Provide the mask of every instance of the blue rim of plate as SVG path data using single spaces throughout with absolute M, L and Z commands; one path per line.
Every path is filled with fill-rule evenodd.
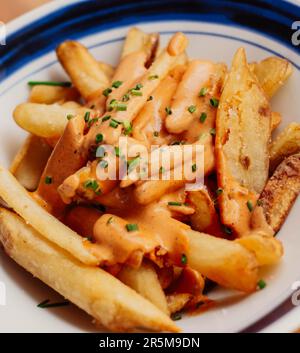
M 291 26 L 294 21 L 300 18 L 300 7 L 289 2 L 269 0 L 253 0 L 249 3 L 244 3 L 237 0 L 226 1 L 222 0 L 195 0 L 191 1 L 173 0 L 153 0 L 142 1 L 126 0 L 126 2 L 117 0 L 80 0 L 59 8 L 45 16 L 30 23 L 8 36 L 6 46 L 0 46 L 0 81 L 5 79 L 21 67 L 39 57 L 51 51 L 62 41 L 66 39 L 75 39 L 122 26 L 130 25 L 142 22 L 187 20 L 225 25 L 247 29 L 268 37 L 282 44 L 289 49 L 300 55 L 300 47 L 294 46 L 291 42 L 292 31 Z M 300 68 L 294 63 L 296 67 Z

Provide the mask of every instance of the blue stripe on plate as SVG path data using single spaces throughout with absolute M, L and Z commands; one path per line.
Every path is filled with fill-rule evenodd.
M 23 65 L 52 50 L 61 42 L 66 39 L 74 39 L 109 29 L 141 22 L 176 20 L 187 20 L 202 21 L 246 28 L 272 38 L 282 43 L 288 48 L 300 53 L 300 48 L 293 46 L 290 39 L 292 34 L 291 25 L 295 20 L 300 19 L 300 7 L 284 1 L 258 0 L 252 0 L 251 4 L 241 2 L 237 0 L 228 1 L 220 0 L 197 0 L 186 2 L 179 0 L 165 0 L 137 1 L 129 0 L 125 2 L 118 0 L 85 0 L 63 7 L 10 35 L 7 39 L 7 45 L 0 47 L 0 79 L 4 79 Z

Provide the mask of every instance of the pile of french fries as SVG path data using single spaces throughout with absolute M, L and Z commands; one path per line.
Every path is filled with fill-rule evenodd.
M 80 42 L 66 41 L 57 48 L 57 57 L 72 83 L 31 82 L 30 101 L 18 105 L 13 114 L 16 123 L 30 134 L 8 170 L 0 166 L 0 195 L 3 205 L 0 211 L 0 239 L 7 254 L 28 271 L 92 316 L 98 324 L 112 331 L 179 331 L 172 318 L 175 313 L 193 310 L 208 299 L 203 293 L 206 281 L 212 281 L 224 287 L 250 293 L 259 289 L 261 267 L 278 263 L 284 254 L 282 244 L 274 236 L 280 229 L 300 191 L 300 123 L 291 123 L 273 141 L 272 134 L 284 118 L 277 112 L 272 111 L 270 100 L 292 73 L 292 65 L 284 59 L 272 57 L 256 63 L 247 63 L 245 49 L 241 48 L 235 53 L 230 69 L 225 64 L 188 58 L 186 51 L 189 41 L 183 33 L 175 33 L 165 49 L 159 49 L 159 34 L 147 34 L 135 27 L 128 31 L 118 67 L 98 61 Z M 186 180 L 141 180 L 136 172 L 130 180 L 98 180 L 94 171 L 99 159 L 98 151 L 104 143 L 116 146 L 120 137 L 127 135 L 131 146 L 144 145 L 150 150 L 151 145 L 204 145 L 204 179 L 201 189 L 190 191 L 185 190 Z M 107 164 L 104 153 L 100 158 Z

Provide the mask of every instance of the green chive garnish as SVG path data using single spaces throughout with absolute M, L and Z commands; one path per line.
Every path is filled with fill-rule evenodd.
M 65 82 L 47 81 L 29 81 L 28 84 L 30 86 L 35 86 L 39 85 L 52 86 L 67 87 L 71 87 L 72 85 L 72 83 L 70 82 Z
M 167 205 L 172 206 L 182 206 L 182 203 L 180 202 L 171 201 L 167 203 L 169 204 Z
M 137 231 L 139 229 L 137 224 L 126 224 L 126 228 L 128 232 Z
M 196 106 L 194 105 L 192 105 L 188 107 L 188 110 L 191 114 L 195 112 L 196 110 Z
M 204 112 L 202 112 L 199 119 L 201 123 L 204 123 L 207 117 L 207 114 Z
M 247 202 L 247 206 L 250 212 L 254 211 L 253 210 L 253 205 L 251 201 L 249 199 Z
M 134 89 L 137 90 L 139 90 L 144 86 L 140 83 L 136 85 Z
M 47 185 L 52 184 L 52 177 L 48 176 L 46 176 L 45 179 L 45 184 L 49 184 Z
M 115 155 L 118 157 L 120 157 L 120 148 L 119 147 L 115 147 L 114 149 L 115 151 Z
M 133 89 L 132 91 L 131 89 L 131 94 L 134 96 L 142 96 L 143 95 L 142 91 Z
M 104 116 L 102 119 L 102 122 L 104 122 L 110 119 L 112 117 L 110 115 L 106 115 L 108 116 Z
M 181 263 L 184 265 L 186 265 L 188 261 L 187 260 L 187 256 L 184 254 L 182 254 L 181 259 Z
M 67 116 L 67 120 L 71 120 L 74 116 L 72 114 L 68 114 Z
M 129 173 L 135 169 L 139 163 L 140 161 L 140 157 L 137 157 L 128 162 L 128 173 Z
M 219 196 L 223 193 L 223 189 L 222 188 L 218 188 L 216 191 L 216 195 Z
M 125 102 L 129 101 L 130 97 L 128 93 L 127 93 L 122 97 L 122 101 Z
M 214 128 L 210 129 L 210 134 L 213 136 L 217 135 L 216 134 L 216 130 L 217 129 Z
M 263 279 L 260 279 L 257 284 L 257 287 L 261 290 L 265 288 L 267 284 L 266 283 Z
M 257 202 L 258 207 L 259 206 L 262 206 L 263 204 L 263 200 L 259 199 Z
M 113 217 L 110 217 L 107 222 L 107 225 L 111 224 L 113 220 Z
M 153 100 L 153 96 L 151 94 L 147 100 L 148 101 L 152 101 Z
M 84 116 L 84 121 L 87 122 L 89 121 L 90 117 L 90 112 L 86 112 Z
M 154 131 L 153 135 L 155 136 L 153 137 L 158 137 L 159 135 L 159 131 Z
M 150 75 L 148 79 L 150 80 L 154 80 L 159 78 L 159 76 L 157 75 L 151 75 L 151 77 Z
M 108 162 L 106 160 L 102 160 L 99 164 L 101 168 L 103 168 L 104 169 L 108 167 Z
M 117 104 L 117 100 L 116 99 L 112 99 L 109 104 L 109 106 L 108 110 L 111 111 L 115 108 Z
M 228 226 L 224 225 L 222 227 L 224 231 L 227 235 L 231 235 L 232 233 L 232 231 Z
M 130 135 L 132 131 L 132 124 L 128 121 L 124 121 L 123 124 L 124 130 L 124 134 L 126 135 Z
M 115 121 L 117 120 L 112 119 L 109 125 L 109 126 L 113 128 L 117 128 L 119 126 L 119 122 Z
M 88 189 L 91 189 L 96 192 L 97 190 L 98 192 L 99 186 L 96 180 L 89 180 L 84 183 L 84 187 Z
M 68 301 L 59 302 L 55 303 L 49 303 L 50 300 L 46 300 L 37 305 L 37 307 L 42 308 L 50 308 L 66 306 L 70 304 L 70 302 Z
M 171 115 L 172 113 L 172 111 L 170 107 L 166 107 L 165 110 L 167 114 L 167 115 Z
M 117 89 L 118 88 L 124 83 L 121 81 L 115 81 L 112 83 L 112 87 Z
M 201 89 L 199 93 L 199 97 L 201 97 L 205 96 L 208 91 L 209 90 L 205 87 L 201 88 Z
M 110 96 L 109 95 L 112 91 L 112 89 L 110 88 L 105 88 L 107 89 L 103 90 L 102 94 L 106 97 Z
M 96 143 L 101 143 L 103 140 L 103 135 L 101 134 L 97 134 L 95 139 L 96 141 Z
M 196 172 L 197 168 L 196 164 L 193 164 L 192 167 L 192 172 Z
M 219 100 L 215 98 L 211 98 L 210 101 L 211 106 L 217 108 L 219 104 Z
M 159 171 L 162 175 L 165 171 L 165 168 L 161 166 L 159 170 Z
M 127 109 L 127 105 L 123 103 L 117 103 L 116 108 L 117 111 L 126 111 Z

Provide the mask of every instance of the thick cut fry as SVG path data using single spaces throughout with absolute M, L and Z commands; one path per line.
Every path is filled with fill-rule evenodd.
M 234 240 L 243 246 L 250 251 L 254 253 L 258 262 L 259 266 L 273 265 L 279 262 L 283 254 L 283 247 L 281 242 L 277 239 L 266 234 L 262 231 L 254 231 L 246 236 L 240 239 Z
M 198 231 L 203 232 L 217 236 L 222 234 L 221 229 L 220 222 L 216 211 L 214 202 L 210 196 L 208 191 L 205 189 L 200 190 L 188 192 L 188 199 L 191 203 L 195 211 L 195 213 L 190 216 L 191 224 L 193 229 Z
M 99 268 L 86 266 L 77 261 L 64 251 L 45 239 L 18 216 L 5 210 L 0 211 L 0 240 L 9 256 L 28 271 L 92 316 L 103 326 L 113 331 L 125 331 L 142 330 L 179 332 L 179 330 L 169 317 L 160 311 L 156 307 L 108 273 Z
M 73 231 L 47 212 L 42 206 L 40 206 L 18 182 L 11 173 L 0 166 L 0 197 L 21 216 L 34 228 L 46 238 L 67 251 L 82 262 L 89 265 L 97 265 L 98 261 L 95 256 L 88 251 L 84 244 L 86 240 Z
M 249 203 L 255 203 L 259 193 L 263 190 L 267 180 L 269 171 L 269 155 L 268 148 L 271 131 L 271 113 L 268 101 L 248 66 L 244 49 L 240 48 L 234 56 L 231 70 L 224 86 L 217 114 L 216 131 L 216 156 L 218 179 L 218 185 L 223 191 L 219 198 L 222 223 L 232 228 L 239 237 L 248 231 L 250 214 L 249 209 Z
M 261 206 L 263 208 L 267 223 L 271 226 L 274 232 L 278 232 L 280 229 L 296 199 L 300 191 L 300 154 L 298 153 L 287 158 L 279 165 L 270 179 L 262 193 L 258 202 Z
M 11 172 L 16 178 L 27 190 L 32 191 L 36 190 L 41 176 L 48 159 L 52 151 L 51 147 L 42 139 L 38 137 L 33 135 L 29 135 L 25 141 L 21 148 L 15 157 L 11 165 L 10 170 Z
M 101 61 L 98 61 L 99 66 L 101 71 L 106 75 L 108 81 L 110 82 L 114 74 L 115 70 L 115 68 L 109 64 L 106 63 Z
M 197 232 L 189 229 L 186 233 L 188 236 L 190 244 L 187 256 L 189 266 L 203 275 L 223 286 L 245 292 L 253 292 L 256 288 L 258 277 L 258 264 L 254 254 L 247 250 L 241 245 L 231 241 L 214 237 L 206 234 Z
M 120 273 L 118 274 L 118 278 L 125 284 L 136 291 L 142 296 L 147 299 L 156 306 L 162 311 L 166 314 L 169 315 L 168 307 L 165 295 L 160 284 L 156 271 L 151 263 L 144 263 L 137 269 L 128 266 L 124 266 Z
M 287 79 L 291 76 L 292 72 L 292 65 L 287 60 L 277 57 L 269 57 L 259 62 L 250 64 L 251 71 L 255 74 L 258 79 L 260 85 L 268 97 L 270 98 L 283 86 Z
M 109 81 L 105 73 L 101 69 L 99 64 L 96 60 L 83 45 L 78 42 L 72 41 L 67 41 L 58 46 L 56 51 L 58 59 L 70 77 L 73 83 L 83 97 L 88 100 L 97 92 L 101 94 L 103 90 L 109 86 Z
M 291 123 L 284 129 L 270 145 L 270 172 L 272 173 L 276 168 L 283 160 L 285 158 L 300 151 L 300 124 L 296 123 Z
M 279 126 L 282 121 L 282 117 L 280 113 L 276 112 L 272 112 L 271 115 L 271 130 L 272 132 Z
M 29 101 L 32 103 L 47 104 L 51 104 L 59 102 L 71 101 L 75 101 L 79 99 L 79 94 L 76 88 L 72 87 L 71 88 L 65 87 L 61 87 L 42 85 L 37 85 L 32 88 L 30 95 Z
M 68 117 L 79 115 L 83 117 L 87 111 L 91 112 L 92 111 L 84 107 L 76 108 L 68 105 L 64 106 L 56 104 L 51 105 L 31 103 L 24 103 L 17 106 L 13 114 L 16 123 L 25 130 L 37 136 L 45 138 L 57 138 L 61 136 L 68 122 Z

